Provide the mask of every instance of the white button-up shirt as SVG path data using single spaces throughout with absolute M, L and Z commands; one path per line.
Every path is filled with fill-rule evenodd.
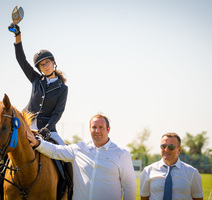
M 178 158 L 178 160 L 175 164 L 175 166 L 172 170 L 171 172 L 173 188 L 172 186 L 172 200 L 191 200 L 194 198 L 203 198 L 202 183 L 201 176 L 198 171 L 198 170 L 191 166 L 183 162 Z M 163 198 L 165 181 L 166 175 L 167 177 L 168 169 L 164 166 L 165 164 L 162 158 L 161 160 L 150 165 L 144 168 L 144 169 L 141 174 L 140 181 L 140 196 L 147 197 L 145 196 L 150 196 L 149 199 L 152 200 L 162 200 Z
M 131 157 L 128 151 L 119 147 L 115 144 L 109 140 L 104 146 L 97 148 L 93 143 L 89 143 L 88 145 L 83 142 L 77 144 L 73 144 L 68 146 L 57 145 L 53 145 L 42 140 L 41 139 L 41 144 L 37 148 L 38 151 L 54 159 L 62 160 L 66 162 L 72 162 L 74 175 L 74 185 L 73 200 L 122 200 L 122 195 L 124 200 L 136 200 L 136 179 L 135 174 L 132 163 Z

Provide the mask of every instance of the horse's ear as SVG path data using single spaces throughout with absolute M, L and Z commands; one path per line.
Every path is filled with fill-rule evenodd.
M 4 94 L 3 103 L 3 105 L 7 111 L 11 106 L 11 104 L 9 98 L 6 94 Z

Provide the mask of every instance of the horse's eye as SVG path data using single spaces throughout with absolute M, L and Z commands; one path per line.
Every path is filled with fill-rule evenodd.
M 6 125 L 2 125 L 0 129 L 3 131 L 7 129 L 9 127 Z

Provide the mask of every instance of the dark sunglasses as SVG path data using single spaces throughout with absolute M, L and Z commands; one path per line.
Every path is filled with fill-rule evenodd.
M 163 144 L 159 147 L 161 147 L 161 149 L 166 149 L 167 145 L 169 149 L 170 150 L 174 150 L 176 148 L 175 145 L 171 144 L 169 145 Z

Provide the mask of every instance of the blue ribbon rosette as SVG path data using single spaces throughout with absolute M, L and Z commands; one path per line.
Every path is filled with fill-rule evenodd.
M 13 121 L 13 130 L 12 137 L 10 143 L 10 147 L 15 148 L 16 148 L 18 141 L 18 129 L 20 126 L 20 120 L 18 118 L 14 118 Z

